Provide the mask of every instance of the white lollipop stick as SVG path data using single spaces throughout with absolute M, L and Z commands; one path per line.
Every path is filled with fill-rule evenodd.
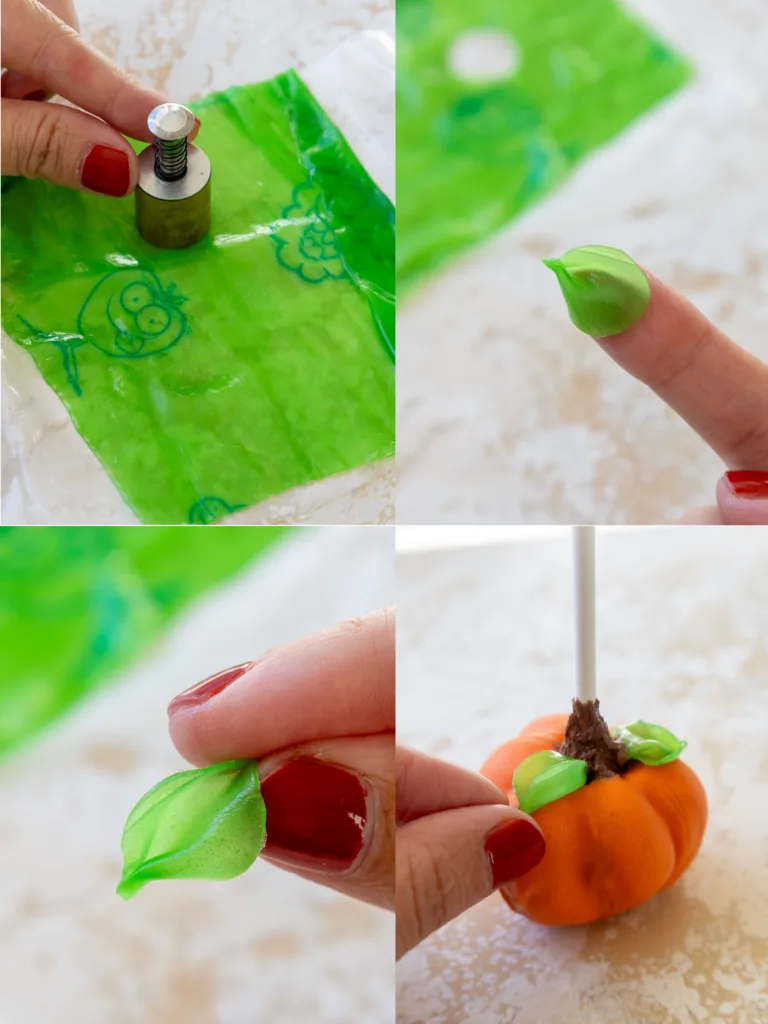
M 583 702 L 596 700 L 595 631 L 595 532 L 593 526 L 573 526 L 577 654 L 577 696 Z

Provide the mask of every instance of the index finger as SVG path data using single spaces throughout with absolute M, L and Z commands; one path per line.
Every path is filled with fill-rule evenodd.
M 2 62 L 5 67 L 29 77 L 78 106 L 98 116 L 123 133 L 135 139 L 149 142 L 153 139 L 147 125 L 148 114 L 165 99 L 159 92 L 141 87 L 104 56 L 90 46 L 68 25 L 36 0 L 2 0 Z
M 648 273 L 651 288 L 648 306 L 640 318 L 623 332 L 599 339 L 599 343 L 619 365 L 650 387 L 700 435 L 731 469 L 768 469 L 768 368 L 758 359 L 735 344 L 686 299 L 661 281 Z
M 398 746 L 396 752 L 397 824 L 403 824 L 427 815 L 462 807 L 494 803 L 508 805 L 508 798 L 501 789 L 485 777 L 458 766 L 404 746 Z
M 272 651 L 226 680 L 224 687 L 206 682 L 178 696 L 169 708 L 171 738 L 182 755 L 194 764 L 203 765 L 230 759 L 262 757 L 267 754 L 316 739 L 349 736 L 359 736 L 393 731 L 395 726 L 395 675 L 394 610 L 388 609 L 334 627 Z

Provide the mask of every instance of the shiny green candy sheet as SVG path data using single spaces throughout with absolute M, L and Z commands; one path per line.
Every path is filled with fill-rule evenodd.
M 169 527 L 104 527 L 97 528 L 65 527 L 0 527 L 0 755 L 25 742 L 142 653 L 184 607 L 233 575 L 292 531 L 283 527 L 231 527 L 223 530 L 201 531 Z
M 341 135 L 294 72 L 263 83 L 230 89 L 192 104 L 203 123 L 198 141 L 212 162 L 212 233 L 188 250 L 165 251 L 145 243 L 136 230 L 133 197 L 117 200 L 74 192 L 35 181 L 12 180 L 3 191 L 3 325 L 10 336 L 28 350 L 46 381 L 62 399 L 75 425 L 140 519 L 152 523 L 205 523 L 293 487 L 394 453 L 394 208 L 368 176 Z
M 578 162 L 619 133 L 634 119 L 680 87 L 689 78 L 689 67 L 614 0 L 398 0 L 397 103 L 398 288 L 407 289 L 425 272 L 501 228 L 523 209 L 552 190 Z M 501 32 L 518 55 L 518 65 L 503 79 L 472 83 L 453 74 L 449 59 L 455 44 L 467 33 L 483 30 Z

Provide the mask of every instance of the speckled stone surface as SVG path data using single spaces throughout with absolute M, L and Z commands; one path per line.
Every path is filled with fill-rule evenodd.
M 495 894 L 410 952 L 398 965 L 398 1024 L 768 1024 L 768 820 L 763 812 L 768 796 L 768 702 L 765 609 L 768 604 L 768 531 L 693 527 L 597 534 L 598 693 L 604 713 L 614 723 L 642 718 L 665 725 L 690 744 L 682 756 L 701 777 L 710 801 L 709 826 L 698 858 L 676 887 L 619 918 L 586 927 L 547 930 L 513 914 Z M 494 749 L 539 714 L 568 710 L 576 681 L 570 542 L 566 529 L 562 536 L 493 547 L 398 555 L 398 730 L 399 740 L 476 770 Z
M 102 0 L 81 0 L 78 5 L 83 35 L 138 78 L 176 97 L 191 99 L 226 86 L 265 79 L 291 66 L 297 68 L 331 117 L 335 120 L 378 185 L 392 197 L 394 192 L 394 0 L 334 0 L 318 4 L 310 0 L 285 0 L 279 4 L 255 5 L 249 0 L 233 0 L 223 5 L 197 0 L 144 0 L 118 5 Z M 102 467 L 75 430 L 61 403 L 40 377 L 27 353 L 3 335 L 2 521 L 6 523 L 102 524 L 137 522 Z M 390 523 L 394 517 L 394 460 L 388 459 L 286 492 L 226 519 L 233 523 Z
M 179 881 L 152 884 L 127 904 L 114 893 L 121 869 L 120 839 L 127 814 L 140 796 L 163 777 L 186 767 L 169 740 L 165 706 L 176 693 L 221 668 L 251 659 L 272 646 L 394 601 L 392 530 L 314 530 L 276 548 L 261 561 L 187 611 L 164 638 L 113 683 L 17 755 L 0 763 L 0 1020 L 5 1024 L 212 1024 L 391 1024 L 394 1014 L 394 915 L 314 885 L 260 860 L 243 876 L 225 883 Z
M 642 385 L 622 371 L 570 323 L 554 277 L 539 261 L 585 243 L 618 246 L 684 293 L 736 341 L 768 362 L 768 198 L 763 177 L 768 155 L 768 70 L 759 56 L 768 44 L 768 26 L 760 0 L 740 0 L 726 9 L 714 0 L 630 0 L 629 6 L 667 42 L 696 65 L 694 81 L 587 160 L 560 188 L 492 239 L 438 273 L 398 306 L 398 521 L 405 523 L 674 523 L 691 506 L 711 504 L 722 465 L 695 434 Z

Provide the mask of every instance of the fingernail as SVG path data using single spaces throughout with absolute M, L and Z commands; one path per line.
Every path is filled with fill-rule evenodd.
M 125 196 L 129 192 L 131 178 L 130 165 L 128 154 L 120 149 L 102 145 L 93 145 L 87 155 L 82 166 L 81 181 L 84 187 L 98 193 L 115 197 Z
M 757 471 L 743 470 L 726 472 L 725 478 L 732 491 L 737 497 L 751 499 L 768 499 L 768 471 Z
M 260 784 L 267 811 L 267 838 L 266 853 L 295 864 L 339 870 L 346 869 L 356 860 L 364 845 L 367 816 L 367 790 L 358 776 L 348 770 L 313 757 L 296 757 L 269 774 Z
M 168 712 L 170 714 L 184 707 L 196 706 L 204 703 L 214 696 L 220 693 L 232 683 L 243 675 L 251 666 L 254 662 L 247 662 L 217 673 L 179 694 L 169 705 Z
M 544 264 L 555 273 L 568 309 L 571 320 L 578 329 L 595 338 L 606 337 L 623 332 L 642 316 L 650 300 L 650 283 L 642 268 L 623 251 L 612 247 L 590 245 L 572 249 L 559 259 L 544 259 Z
M 485 842 L 485 850 L 491 868 L 494 890 L 512 881 L 529 871 L 539 863 L 545 854 L 546 847 L 544 838 L 540 831 L 525 819 L 514 819 L 494 828 L 487 836 Z
M 31 92 L 23 97 L 24 100 L 38 102 L 45 101 L 47 97 L 47 93 L 43 90 L 36 90 Z

